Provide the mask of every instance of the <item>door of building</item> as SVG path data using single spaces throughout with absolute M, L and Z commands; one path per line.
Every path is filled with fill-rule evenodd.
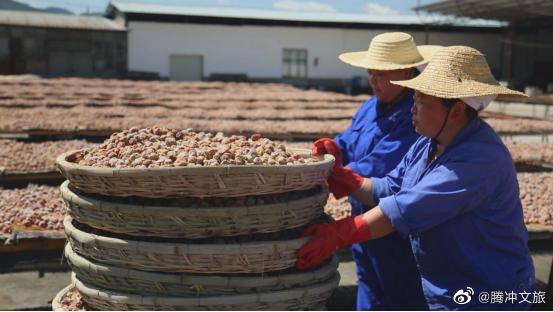
M 203 55 L 188 55 L 174 54 L 170 56 L 170 79 L 177 81 L 199 81 L 203 79 Z

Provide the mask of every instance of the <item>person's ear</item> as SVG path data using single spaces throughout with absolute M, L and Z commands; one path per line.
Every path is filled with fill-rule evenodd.
M 463 117 L 464 117 L 465 114 L 466 104 L 460 100 L 457 100 L 453 106 L 451 110 L 451 117 L 453 117 L 457 119 Z
M 406 80 L 411 79 L 415 77 L 416 75 L 416 68 L 411 68 L 407 70 L 406 70 L 404 74 L 405 81 Z

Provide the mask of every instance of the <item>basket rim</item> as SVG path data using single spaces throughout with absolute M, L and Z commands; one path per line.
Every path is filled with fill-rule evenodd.
M 309 241 L 310 237 L 303 237 L 279 241 L 262 241 L 233 244 L 201 244 L 179 243 L 155 242 L 150 242 L 133 239 L 126 239 L 116 238 L 89 233 L 78 229 L 73 226 L 71 216 L 67 215 L 64 219 L 63 224 L 66 235 L 75 239 L 81 243 L 94 245 L 96 247 L 117 248 L 115 249 L 131 250 L 137 252 L 150 252 L 174 254 L 177 252 L 186 253 L 211 254 L 216 250 L 217 254 L 226 254 L 230 255 L 238 253 L 242 254 L 249 250 L 254 250 L 257 252 L 274 252 L 276 246 L 298 249 Z
M 62 307 L 61 303 L 61 300 L 64 295 L 70 290 L 75 287 L 74 283 L 72 281 L 70 284 L 65 287 L 57 293 L 52 301 L 52 310 L 55 311 L 67 311 Z
M 73 251 L 69 243 L 64 250 L 65 257 L 74 265 L 81 269 L 92 272 L 96 274 L 103 273 L 107 273 L 112 276 L 141 279 L 141 278 L 156 282 L 173 283 L 177 284 L 194 283 L 202 285 L 215 286 L 224 286 L 233 287 L 233 285 L 239 285 L 244 284 L 249 281 L 258 282 L 260 276 L 228 276 L 217 274 L 213 274 L 207 275 L 203 274 L 175 273 L 163 272 L 145 271 L 115 266 L 90 260 Z M 316 277 L 323 277 L 330 278 L 332 272 L 336 271 L 339 265 L 339 258 L 334 254 L 329 262 L 312 270 L 307 270 L 294 273 L 288 273 L 280 275 L 263 275 L 262 279 L 268 283 L 282 281 L 290 278 L 301 277 L 306 280 L 312 280 Z
M 67 180 L 61 184 L 60 189 L 62 198 L 70 202 L 85 208 L 92 208 L 95 210 L 113 212 L 121 212 L 135 214 L 142 214 L 147 210 L 149 215 L 164 215 L 177 216 L 203 212 L 207 214 L 221 213 L 229 211 L 234 215 L 239 215 L 242 213 L 251 213 L 251 211 L 272 211 L 277 208 L 281 208 L 284 202 L 287 205 L 299 205 L 321 199 L 329 195 L 329 191 L 323 187 L 319 192 L 309 196 L 287 201 L 282 201 L 277 203 L 260 205 L 244 206 L 221 206 L 199 207 L 173 206 L 164 206 L 138 205 L 115 202 L 94 198 L 88 194 L 78 194 L 72 191 L 69 187 L 71 181 Z
M 252 294 L 244 294 L 197 297 L 154 296 L 150 295 L 138 295 L 122 292 L 116 292 L 87 284 L 79 280 L 73 272 L 71 277 L 76 289 L 85 296 L 95 297 L 105 301 L 110 301 L 124 304 L 157 305 L 163 304 L 170 305 L 184 305 L 192 307 L 220 305 L 243 304 L 263 301 L 267 303 L 278 302 L 285 300 L 291 300 L 305 297 L 311 295 L 333 290 L 339 285 L 340 275 L 337 270 L 330 278 L 322 282 L 311 285 L 284 290 L 270 291 Z
M 318 159 L 320 161 L 312 163 L 292 165 L 232 165 L 218 166 L 172 167 L 150 168 L 109 168 L 86 166 L 76 164 L 67 160 L 71 156 L 88 148 L 83 149 L 74 150 L 63 153 L 57 157 L 55 163 L 59 170 L 63 173 L 74 173 L 98 176 L 114 176 L 125 177 L 183 175 L 202 175 L 225 174 L 264 173 L 276 173 L 303 172 L 307 168 L 315 170 L 333 166 L 335 159 L 331 154 L 313 157 L 308 149 L 288 148 L 288 150 L 306 156 Z

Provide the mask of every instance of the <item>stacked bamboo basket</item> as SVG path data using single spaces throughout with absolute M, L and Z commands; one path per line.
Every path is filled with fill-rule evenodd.
M 63 299 L 67 293 L 77 291 L 88 309 L 111 310 L 290 310 L 321 309 L 339 283 L 338 260 L 334 258 L 318 267 L 307 271 L 298 271 L 294 268 L 297 251 L 309 238 L 299 236 L 305 227 L 321 218 L 328 193 L 321 185 L 330 172 L 334 161 L 329 154 L 315 162 L 300 165 L 155 168 L 142 169 L 134 168 L 122 169 L 89 167 L 76 164 L 72 159 L 76 152 L 69 152 L 58 156 L 56 164 L 67 180 L 60 189 L 68 208 L 68 216 L 63 222 L 69 244 L 65 247 L 65 256 L 73 271 L 71 285 L 59 292 L 53 302 L 53 310 L 64 310 Z M 275 195 L 279 200 L 266 203 L 255 201 L 253 205 L 217 205 L 227 199 L 260 199 Z M 198 207 L 185 204 L 201 198 L 212 205 Z M 294 150 L 304 157 L 311 157 L 307 150 Z

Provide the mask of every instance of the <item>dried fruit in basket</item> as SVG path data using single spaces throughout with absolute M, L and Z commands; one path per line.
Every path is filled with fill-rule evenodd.
M 60 301 L 61 307 L 66 311 L 90 311 L 91 309 L 83 300 L 78 290 L 74 288 L 70 288 L 62 297 Z
M 200 132 L 194 132 L 189 129 L 185 130 L 168 129 L 159 127 L 143 128 L 133 127 L 133 128 L 114 134 L 102 144 L 74 155 L 73 161 L 81 165 L 89 166 L 115 168 L 142 168 L 212 166 L 239 165 L 294 165 L 317 161 L 311 158 L 306 158 L 289 150 L 282 144 L 275 142 L 256 134 L 249 138 L 235 135 L 226 137 L 220 132 L 216 134 Z

